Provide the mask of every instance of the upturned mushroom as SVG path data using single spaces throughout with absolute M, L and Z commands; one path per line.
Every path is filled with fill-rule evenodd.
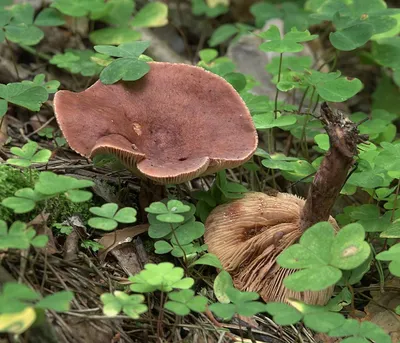
M 249 192 L 241 199 L 219 206 L 211 212 L 205 223 L 206 230 L 205 235 L 205 241 L 208 246 L 208 250 L 218 256 L 225 270 L 232 275 L 235 285 L 238 289 L 258 292 L 265 301 L 283 301 L 287 298 L 295 298 L 310 304 L 325 304 L 332 295 L 333 287 L 320 292 L 295 292 L 288 289 L 283 285 L 283 279 L 295 271 L 282 268 L 275 262 L 278 255 L 286 248 L 293 244 L 301 237 L 302 233 L 299 226 L 301 213 L 306 200 L 291 194 L 281 193 L 270 195 L 259 192 Z M 338 229 L 336 221 L 330 216 L 329 221 L 337 231 Z
M 248 193 L 241 199 L 219 206 L 212 211 L 206 221 L 205 241 L 208 246 L 208 250 L 218 256 L 224 268 L 231 273 L 236 287 L 242 290 L 258 292 L 265 301 L 285 301 L 289 298 L 295 298 L 310 304 L 324 305 L 332 295 L 333 287 L 317 292 L 294 292 L 286 288 L 283 284 L 283 279 L 295 271 L 281 268 L 276 262 L 276 258 L 283 250 L 297 241 L 305 230 L 318 222 L 329 221 L 336 230 L 340 229 L 336 222 L 330 215 L 331 209 L 345 182 L 349 171 L 354 162 L 353 158 L 357 153 L 357 144 L 365 141 L 366 137 L 358 133 L 357 126 L 346 118 L 340 111 L 332 111 L 325 103 L 321 107 L 321 119 L 330 138 L 330 148 L 313 180 L 306 200 L 300 198 L 290 194 L 276 192 L 270 195 L 256 192 Z
M 92 158 L 97 154 L 108 153 L 117 156 L 125 166 L 138 175 L 154 181 L 160 184 L 181 183 L 203 175 L 210 174 L 222 169 L 239 166 L 252 156 L 257 146 L 257 135 L 249 111 L 239 95 L 230 84 L 220 77 L 196 66 L 156 62 L 150 62 L 150 72 L 136 82 L 119 82 L 113 85 L 105 85 L 98 81 L 85 91 L 78 93 L 63 90 L 56 93 L 54 101 L 55 112 L 58 123 L 71 148 L 85 157 Z

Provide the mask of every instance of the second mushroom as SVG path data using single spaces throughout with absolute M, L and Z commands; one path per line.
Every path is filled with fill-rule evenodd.
M 354 157 L 357 153 L 357 144 L 365 141 L 366 137 L 359 135 L 356 125 L 349 120 L 339 111 L 331 110 L 325 102 L 321 108 L 321 120 L 330 138 L 330 148 L 313 180 L 306 200 L 290 194 L 275 192 L 269 194 L 253 192 L 247 193 L 243 198 L 215 208 L 208 217 L 206 223 L 205 241 L 210 252 L 218 256 L 223 266 L 232 276 L 236 287 L 242 290 L 258 292 L 265 301 L 285 301 L 289 298 L 294 298 L 310 304 L 325 305 L 333 293 L 333 287 L 320 291 L 295 292 L 288 289 L 283 285 L 283 279 L 295 271 L 282 268 L 276 263 L 276 259 L 283 250 L 297 241 L 305 230 L 315 224 L 322 221 L 329 221 L 336 231 L 340 228 L 330 214 L 331 210 L 347 178 L 348 173 L 354 162 Z

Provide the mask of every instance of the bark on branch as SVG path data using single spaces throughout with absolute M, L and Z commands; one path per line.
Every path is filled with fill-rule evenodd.
M 360 135 L 356 124 L 349 120 L 343 113 L 338 110 L 333 110 L 324 102 L 321 107 L 321 120 L 328 135 L 329 135 L 330 147 L 323 160 L 316 174 L 309 190 L 306 202 L 301 215 L 300 224 L 300 229 L 303 231 L 315 224 L 322 221 L 327 221 L 331 212 L 333 206 L 347 178 L 350 169 L 354 163 L 354 158 L 358 153 L 357 148 L 357 144 L 365 142 L 369 137 L 365 135 Z

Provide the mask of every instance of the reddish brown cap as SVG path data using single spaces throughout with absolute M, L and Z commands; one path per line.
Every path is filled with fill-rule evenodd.
M 285 301 L 289 298 L 294 298 L 310 304 L 325 305 L 333 293 L 333 286 L 318 292 L 309 291 L 303 292 L 295 292 L 288 289 L 283 285 L 283 279 L 295 271 L 282 268 L 276 263 L 276 258 L 283 250 L 297 241 L 302 235 L 299 225 L 301 210 L 304 206 L 305 200 L 287 193 L 278 193 L 274 196 L 256 192 L 249 192 L 242 198 L 226 204 L 220 205 L 211 212 L 205 223 L 205 242 L 208 246 L 208 251 L 218 256 L 224 268 L 231 274 L 236 287 L 241 290 L 258 292 L 265 301 Z M 335 220 L 331 216 L 329 221 L 335 229 L 339 229 Z
M 112 85 L 104 85 L 99 81 L 83 92 L 58 91 L 55 96 L 54 104 L 57 121 L 71 148 L 82 155 L 90 158 L 99 153 L 113 153 L 130 169 L 160 183 L 179 183 L 226 168 L 232 168 L 240 165 L 251 157 L 257 146 L 257 134 L 250 114 L 243 100 L 230 84 L 220 77 L 201 68 L 184 64 L 150 62 L 150 72 L 136 82 L 122 82 Z

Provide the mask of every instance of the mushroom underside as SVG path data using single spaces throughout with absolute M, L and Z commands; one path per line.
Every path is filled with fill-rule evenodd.
M 321 305 L 326 304 L 333 292 L 333 286 L 318 292 L 309 291 L 303 292 L 295 292 L 288 289 L 283 285 L 283 278 L 296 271 L 282 268 L 276 263 L 276 258 L 283 250 L 296 242 L 302 235 L 299 225 L 300 213 L 305 201 L 300 198 L 289 194 L 279 193 L 275 196 L 270 196 L 263 193 L 252 192 L 247 194 L 241 199 L 220 206 L 213 210 L 206 221 L 205 241 L 210 252 L 218 256 L 223 266 L 232 276 L 235 286 L 241 290 L 258 292 L 265 301 L 285 301 L 289 298 L 294 298 L 308 303 Z M 328 219 L 335 229 L 339 229 L 333 218 Z
M 141 79 L 131 83 L 120 82 L 112 85 L 104 85 L 99 81 L 83 92 L 77 93 L 62 90 L 55 95 L 55 109 L 57 120 L 71 148 L 87 157 L 92 157 L 99 153 L 113 153 L 130 169 L 161 183 L 183 182 L 198 176 L 214 172 L 221 169 L 239 166 L 251 157 L 257 147 L 257 134 L 249 112 L 243 101 L 230 84 L 220 77 L 198 67 L 176 64 L 153 62 L 150 65 L 150 72 Z

